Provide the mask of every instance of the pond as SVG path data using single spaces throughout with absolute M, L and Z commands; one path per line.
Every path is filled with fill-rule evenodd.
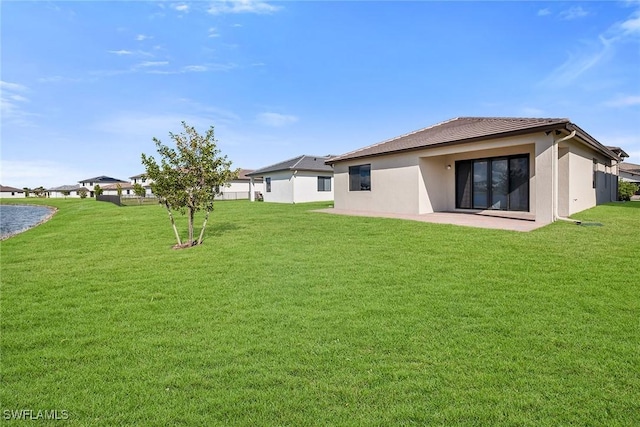
M 55 211 L 52 207 L 41 206 L 13 205 L 6 205 L 2 204 L 0 207 L 0 239 L 4 239 L 33 227 L 48 219 Z

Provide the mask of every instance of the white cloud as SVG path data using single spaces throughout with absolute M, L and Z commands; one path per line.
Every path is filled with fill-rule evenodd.
M 28 90 L 29 89 L 25 86 L 20 84 L 7 82 L 3 81 L 0 81 L 0 88 L 4 91 L 16 91 L 23 92 Z
M 130 55 L 134 53 L 131 51 L 126 50 L 122 49 L 123 50 L 116 50 L 118 51 L 111 50 L 107 52 L 109 53 L 119 55 L 119 56 L 124 55 Z
M 143 62 L 135 65 L 134 68 L 141 68 L 150 67 L 165 66 L 169 64 L 169 62 L 167 61 L 145 61 Z
M 298 117 L 291 115 L 286 115 L 277 113 L 269 112 L 257 114 L 257 121 L 262 124 L 273 127 L 281 127 L 292 124 L 298 121 Z
M 188 12 L 189 10 L 189 5 L 182 3 L 178 4 L 175 4 L 171 6 L 177 11 L 182 12 Z
M 585 10 L 580 6 L 576 6 L 578 7 L 571 7 L 570 9 L 560 12 L 560 17 L 565 20 L 572 20 L 582 18 L 589 15 L 589 12 Z
M 538 16 L 546 16 L 551 14 L 551 10 L 548 8 L 543 8 L 545 9 L 540 9 L 537 13 Z
M 201 65 L 190 65 L 182 68 L 183 71 L 186 72 L 203 72 L 208 70 L 207 66 Z
M 628 107 L 633 106 L 640 105 L 640 95 L 627 95 L 625 96 L 620 96 L 605 102 L 605 105 L 611 107 Z
M 212 27 L 208 29 L 208 37 L 211 38 L 215 38 L 220 36 L 221 35 L 217 32 L 216 28 Z
M 214 15 L 228 13 L 245 13 L 268 14 L 275 12 L 281 8 L 279 6 L 275 6 L 260 0 L 223 0 L 212 2 L 207 12 Z
M 20 104 L 29 102 L 29 99 L 22 94 L 29 92 L 29 88 L 21 84 L 2 81 L 0 81 L 0 115 L 3 125 L 8 124 L 12 124 L 24 127 L 30 127 L 34 125 L 31 119 L 37 115 L 24 110 Z
M 152 39 L 154 37 L 142 34 L 138 34 L 136 37 L 136 40 L 139 41 L 143 41 L 148 39 Z
M 34 188 L 40 186 L 47 188 L 63 185 L 77 184 L 78 180 L 85 178 L 91 174 L 75 168 L 71 165 L 64 165 L 56 162 L 44 160 L 13 160 L 1 159 L 1 179 L 3 184 L 10 185 L 21 188 L 25 187 Z
M 9 96 L 12 100 L 19 102 L 29 102 L 29 99 L 21 95 L 17 94 L 14 94 Z

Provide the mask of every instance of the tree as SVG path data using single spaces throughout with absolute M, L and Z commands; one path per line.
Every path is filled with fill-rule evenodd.
M 25 197 L 29 197 L 30 195 L 31 189 L 27 187 L 24 187 L 23 189 L 25 193 Z
M 38 187 L 33 189 L 34 194 L 39 198 L 47 196 L 46 195 L 46 190 L 41 186 Z
M 118 197 L 121 197 L 122 195 L 122 187 L 120 183 L 117 183 L 116 186 L 117 193 Z
M 103 190 L 99 185 L 95 185 L 94 190 L 95 197 L 103 194 Z
M 133 185 L 134 194 L 139 197 L 139 201 L 140 205 L 142 203 L 142 199 L 146 196 L 146 191 L 144 187 L 141 184 L 137 183 Z
M 213 125 L 203 137 L 193 127 L 188 125 L 183 120 L 182 124 L 184 131 L 179 134 L 168 133 L 175 143 L 176 149 L 164 145 L 158 138 L 153 138 L 161 159 L 160 166 L 153 157 L 142 154 L 142 163 L 145 167 L 147 178 L 153 180 L 151 187 L 153 192 L 166 208 L 177 240 L 177 247 L 185 247 L 201 244 L 210 213 L 213 209 L 215 195 L 230 181 L 237 178 L 239 170 L 230 170 L 232 162 L 222 155 L 216 144 Z M 188 213 L 188 241 L 183 244 L 177 230 L 172 211 L 177 209 L 181 214 Z M 205 210 L 205 217 L 198 240 L 194 240 L 194 214 L 201 210 Z
M 618 194 L 619 200 L 624 201 L 629 201 L 632 196 L 638 191 L 638 186 L 631 182 L 619 180 L 618 185 Z
M 70 191 L 68 190 L 64 190 L 60 192 L 63 194 L 63 195 L 66 200 L 66 197 L 70 195 Z
M 85 199 L 87 196 L 87 191 L 84 189 L 82 189 L 78 191 L 78 195 L 79 194 L 81 199 Z

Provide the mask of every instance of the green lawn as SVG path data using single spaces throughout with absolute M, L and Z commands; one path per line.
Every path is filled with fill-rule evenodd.
M 203 246 L 173 251 L 173 234 L 165 211 L 159 206 L 120 207 L 91 200 L 28 201 L 58 206 L 59 211 L 51 221 L 1 243 L 1 367 L 0 406 L 3 412 L 22 409 L 68 411 L 70 425 L 291 425 L 475 425 L 484 426 L 639 425 L 640 416 L 640 203 L 603 205 L 574 217 L 605 224 L 601 227 L 584 227 L 562 222 L 528 233 L 478 229 L 389 219 L 351 217 L 308 212 L 328 204 L 288 205 L 243 202 L 217 202 Z

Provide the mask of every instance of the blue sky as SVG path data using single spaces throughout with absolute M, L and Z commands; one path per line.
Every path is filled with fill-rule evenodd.
M 123 179 L 142 172 L 140 153 L 155 154 L 154 136 L 169 144 L 169 132 L 179 132 L 182 119 L 204 132 L 210 125 L 215 126 L 219 147 L 239 168 L 258 168 L 302 154 L 339 154 L 458 116 L 568 117 L 605 145 L 620 145 L 632 156 L 626 161 L 640 164 L 640 1 L 609 2 L 360 2 L 164 1 L 54 2 L 2 1 L 1 7 L 1 181 L 3 185 L 52 187 L 103 174 Z

